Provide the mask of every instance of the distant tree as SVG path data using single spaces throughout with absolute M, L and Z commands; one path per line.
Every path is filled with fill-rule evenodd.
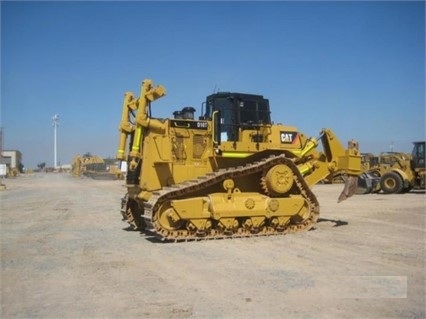
M 46 164 L 47 163 L 44 162 L 37 164 L 37 167 L 41 170 L 43 170 L 45 168 Z

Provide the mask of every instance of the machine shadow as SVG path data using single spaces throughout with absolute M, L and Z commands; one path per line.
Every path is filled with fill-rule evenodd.
M 330 219 L 324 218 L 319 218 L 317 222 L 317 223 L 326 222 L 330 222 L 335 224 L 331 227 L 337 227 L 349 225 L 347 221 L 339 220 Z

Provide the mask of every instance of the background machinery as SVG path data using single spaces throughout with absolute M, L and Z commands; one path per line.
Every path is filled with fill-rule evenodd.
M 103 159 L 96 155 L 92 155 L 89 153 L 87 153 L 82 156 L 78 154 L 73 158 L 71 172 L 73 176 L 79 177 L 83 174 L 89 174 L 93 172 L 104 170 L 105 163 Z
M 426 172 L 425 159 L 425 141 L 415 142 L 411 154 L 399 152 L 381 152 L 375 165 L 370 165 L 364 169 L 364 173 L 360 177 L 360 184 L 363 181 L 370 186 L 362 187 L 363 191 L 356 191 L 360 193 L 382 192 L 388 194 L 392 194 L 408 192 L 412 189 L 425 189 Z
M 123 179 L 122 173 L 119 168 L 114 159 L 104 159 L 96 155 L 93 155 L 88 152 L 82 156 L 78 154 L 74 157 L 72 161 L 71 174 L 75 177 L 79 177 L 82 175 L 96 179 L 112 180 L 113 179 Z
M 311 188 L 331 173 L 344 172 L 347 181 L 338 201 L 343 200 L 355 193 L 357 186 L 357 177 L 361 172 L 361 162 L 357 143 L 352 140 L 346 150 L 331 130 L 323 128 L 319 138 L 308 138 L 294 127 L 272 123 L 270 116 L 269 101 L 260 95 L 222 92 L 208 96 L 198 119 L 194 119 L 195 108 L 188 106 L 174 112 L 174 118 L 163 119 L 151 117 L 151 103 L 165 95 L 165 89 L 162 85 L 154 86 L 152 81 L 147 79 L 142 82 L 140 97 L 127 91 L 124 98 L 117 159 L 126 162 L 127 168 L 126 181 L 127 193 L 122 200 L 122 217 L 129 223 L 131 228 L 148 231 L 160 239 L 173 240 L 183 240 L 203 238 L 218 238 L 276 234 L 284 234 L 312 228 L 319 217 L 319 204 Z M 318 150 L 319 139 L 322 143 L 323 151 Z

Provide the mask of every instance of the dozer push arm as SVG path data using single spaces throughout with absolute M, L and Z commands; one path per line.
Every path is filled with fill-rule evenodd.
M 140 96 L 137 103 L 138 105 L 138 109 L 136 119 L 136 127 L 134 135 L 133 142 L 130 154 L 132 160 L 130 166 L 130 170 L 136 163 L 135 159 L 140 158 L 141 150 L 140 150 L 143 137 L 143 128 L 148 128 L 150 120 L 149 115 L 149 107 L 151 102 L 165 95 L 166 91 L 164 87 L 160 85 L 153 87 L 153 80 L 145 79 L 142 83 Z
M 130 170 L 134 170 L 141 156 L 141 147 L 143 139 L 143 132 L 144 128 L 148 128 L 150 124 L 149 109 L 151 102 L 165 95 L 166 91 L 164 87 L 160 85 L 154 87 L 152 80 L 146 78 L 142 83 L 140 97 L 136 100 L 131 92 L 126 92 L 123 104 L 122 118 L 119 128 L 120 133 L 119 146 L 117 153 L 117 159 L 123 160 L 126 159 L 125 153 L 126 143 L 129 134 L 132 136 L 131 141 L 131 148 L 129 154 L 131 159 L 129 167 Z M 130 115 L 136 110 L 137 112 L 135 117 L 136 123 L 133 125 L 130 121 Z
M 301 153 L 302 157 L 298 166 L 308 185 L 313 186 L 331 174 L 340 173 L 348 176 L 346 181 L 344 190 L 339 198 L 339 202 L 355 194 L 357 186 L 357 177 L 362 173 L 361 156 L 358 149 L 358 143 L 352 140 L 348 142 L 348 149 L 344 148 L 341 143 L 332 131 L 328 129 L 322 129 L 320 136 L 323 149 L 321 153 L 316 150 L 318 144 L 318 140 L 314 138 L 309 139 Z
M 119 144 L 117 152 L 117 159 L 121 160 L 125 160 L 125 153 L 127 137 L 130 134 L 134 131 L 135 127 L 130 121 L 130 114 L 137 108 L 136 101 L 133 94 L 130 92 L 126 92 L 123 103 L 122 116 L 121 121 L 119 127 Z

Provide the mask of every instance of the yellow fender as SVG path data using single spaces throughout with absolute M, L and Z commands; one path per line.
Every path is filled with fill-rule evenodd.
M 410 181 L 410 177 L 402 170 L 398 168 L 395 168 L 391 170 L 391 171 L 396 173 L 400 175 L 404 183 L 408 181 Z

